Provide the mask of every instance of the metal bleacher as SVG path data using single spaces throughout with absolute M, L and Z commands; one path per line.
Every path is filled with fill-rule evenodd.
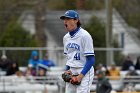
M 6 92 L 25 93 L 44 93 L 44 91 L 48 91 L 48 93 L 64 93 L 64 90 L 65 84 L 61 77 L 61 75 L 64 71 L 64 68 L 62 67 L 52 67 L 50 68 L 49 68 L 46 74 L 47 74 L 46 77 L 29 77 L 21 76 L 23 77 L 11 76 L 4 76 L 4 72 L 0 72 L 1 76 L 0 74 L 0 93 Z M 127 72 L 128 71 L 121 71 L 121 75 L 119 79 L 117 80 L 110 80 L 109 82 L 111 83 L 113 90 L 118 91 L 122 91 L 124 80 L 125 82 L 124 77 Z M 95 75 L 92 86 L 91 87 L 91 91 L 94 92 L 95 92 L 96 88 L 97 78 Z M 135 80 L 136 83 L 137 81 L 137 84 L 135 86 L 136 91 L 140 91 L 140 79 L 138 75 L 139 80 Z M 22 71 L 26 71 L 26 67 L 20 67 L 21 72 Z M 39 80 L 38 82 L 37 79 L 42 79 L 41 84 Z M 136 71 L 139 73 L 140 73 L 140 71 Z M 46 79 L 45 80 L 45 81 L 42 80 Z M 133 78 L 132 76 L 131 78 Z
M 33 76 L 27 77 L 23 76 L 19 77 L 15 75 L 11 76 L 5 76 L 5 72 L 1 71 L 0 74 L 1 74 L 0 77 L 0 93 L 6 93 L 4 92 L 13 93 L 11 92 L 18 93 L 46 93 L 50 92 L 48 93 L 62 93 L 62 91 L 58 84 L 58 80 L 59 82 L 61 81 L 57 79 L 60 77 L 60 76 L 63 69 L 61 66 L 61 68 L 59 67 L 53 67 L 55 68 L 50 68 L 48 71 L 46 76 L 44 77 L 36 77 L 38 76 L 34 77 Z M 20 70 L 24 72 L 28 68 L 24 67 L 20 67 Z M 47 91 L 48 91 L 48 92 L 44 92 Z
M 35 80 L 38 79 L 43 79 L 43 77 L 39 78 L 41 77 L 29 77 L 31 78 L 27 77 L 23 77 L 11 76 L 1 76 L 0 83 L 0 93 L 3 92 L 8 92 L 12 93 L 10 92 L 19 93 L 44 93 L 44 91 L 49 91 L 49 93 L 54 93 L 59 90 L 58 89 L 57 83 L 50 84 L 50 82 L 57 82 L 52 80 L 50 81 L 48 77 L 48 81 L 41 83 Z
M 125 79 L 125 77 L 128 71 L 120 71 L 120 75 L 119 79 L 115 80 L 111 80 L 111 79 L 108 81 L 111 83 L 113 90 L 120 92 L 121 92 L 124 87 L 124 83 L 129 82 L 131 82 L 130 80 Z M 133 79 L 132 82 L 133 82 L 136 83 L 134 87 L 134 88 L 136 91 L 140 91 L 140 77 L 138 76 L 130 76 L 129 78 Z M 92 86 L 91 87 L 91 91 L 94 92 L 95 92 L 96 88 L 97 78 L 95 75 Z M 140 76 L 140 70 L 136 70 L 136 71 Z M 111 77 L 107 77 L 109 78 Z

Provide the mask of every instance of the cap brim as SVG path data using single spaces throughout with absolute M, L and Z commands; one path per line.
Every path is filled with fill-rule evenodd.
M 60 19 L 64 20 L 66 17 L 65 16 L 61 16 Z
M 68 16 L 61 16 L 60 19 L 64 20 L 66 18 L 75 19 L 75 18 Z

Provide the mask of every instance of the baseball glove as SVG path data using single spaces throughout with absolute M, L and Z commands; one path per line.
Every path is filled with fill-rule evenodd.
M 65 82 L 69 82 L 74 85 L 80 85 L 81 82 L 78 82 L 77 77 L 77 75 L 73 75 L 69 73 L 65 72 L 62 74 L 62 77 Z
M 65 71 L 62 75 L 63 80 L 66 82 L 70 82 L 71 78 L 72 78 L 72 74 L 66 72 Z

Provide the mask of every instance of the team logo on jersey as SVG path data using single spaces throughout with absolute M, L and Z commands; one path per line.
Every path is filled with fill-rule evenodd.
M 76 49 L 76 50 L 80 51 L 80 46 L 78 44 L 74 43 L 71 43 L 67 44 L 67 49 L 70 48 Z
M 69 14 L 69 11 L 68 11 L 64 14 L 67 15 Z

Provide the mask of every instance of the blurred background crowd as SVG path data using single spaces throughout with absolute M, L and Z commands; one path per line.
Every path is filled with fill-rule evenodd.
M 136 62 L 134 62 L 131 58 L 131 56 L 126 56 L 122 61 L 120 66 L 118 66 L 114 63 L 108 66 L 105 64 L 99 63 L 96 65 L 94 65 L 95 71 L 95 77 L 93 82 L 93 86 L 95 83 L 96 87 L 98 82 L 103 82 L 105 78 L 109 80 L 106 81 L 109 81 L 111 91 L 113 91 L 112 93 L 115 91 L 134 92 L 139 91 L 139 89 L 135 89 L 136 84 L 139 84 L 140 82 L 139 83 L 140 77 L 139 79 L 140 71 L 140 56 L 138 56 Z M 45 77 L 47 77 L 51 76 L 47 73 L 52 71 L 51 70 L 50 68 L 53 68 L 60 67 L 60 66 L 56 65 L 54 61 L 53 63 L 53 60 L 48 59 L 48 55 L 46 53 L 43 58 L 44 59 L 40 59 L 39 56 L 38 51 L 34 50 L 35 51 L 32 51 L 30 56 L 28 60 L 27 59 L 28 63 L 26 66 L 20 66 L 19 67 L 18 62 L 13 61 L 6 56 L 7 55 L 2 55 L 0 61 L 0 71 L 4 73 L 1 73 L 2 76 L 14 76 L 18 77 L 17 80 L 20 77 L 40 77 L 33 80 L 37 81 L 40 84 L 49 84 L 53 85 L 56 83 L 58 83 L 58 76 L 62 74 L 56 74 L 52 77 L 48 79 Z M 114 81 L 118 82 L 119 86 L 118 88 L 113 85 L 116 85 L 110 82 L 111 81 L 115 82 Z M 65 67 L 63 66 L 61 66 L 61 70 L 61 71 L 65 71 Z M 48 82 L 48 80 L 50 80 L 53 79 L 57 81 L 52 82 Z M 93 91 L 97 91 L 97 86 L 95 90 L 93 88 Z M 55 73 L 59 72 L 59 68 L 58 71 L 56 69 Z M 27 81 L 30 78 L 26 78 Z M 99 93 L 103 93 L 101 92 L 96 92 Z M 109 91 L 108 93 L 110 93 Z

